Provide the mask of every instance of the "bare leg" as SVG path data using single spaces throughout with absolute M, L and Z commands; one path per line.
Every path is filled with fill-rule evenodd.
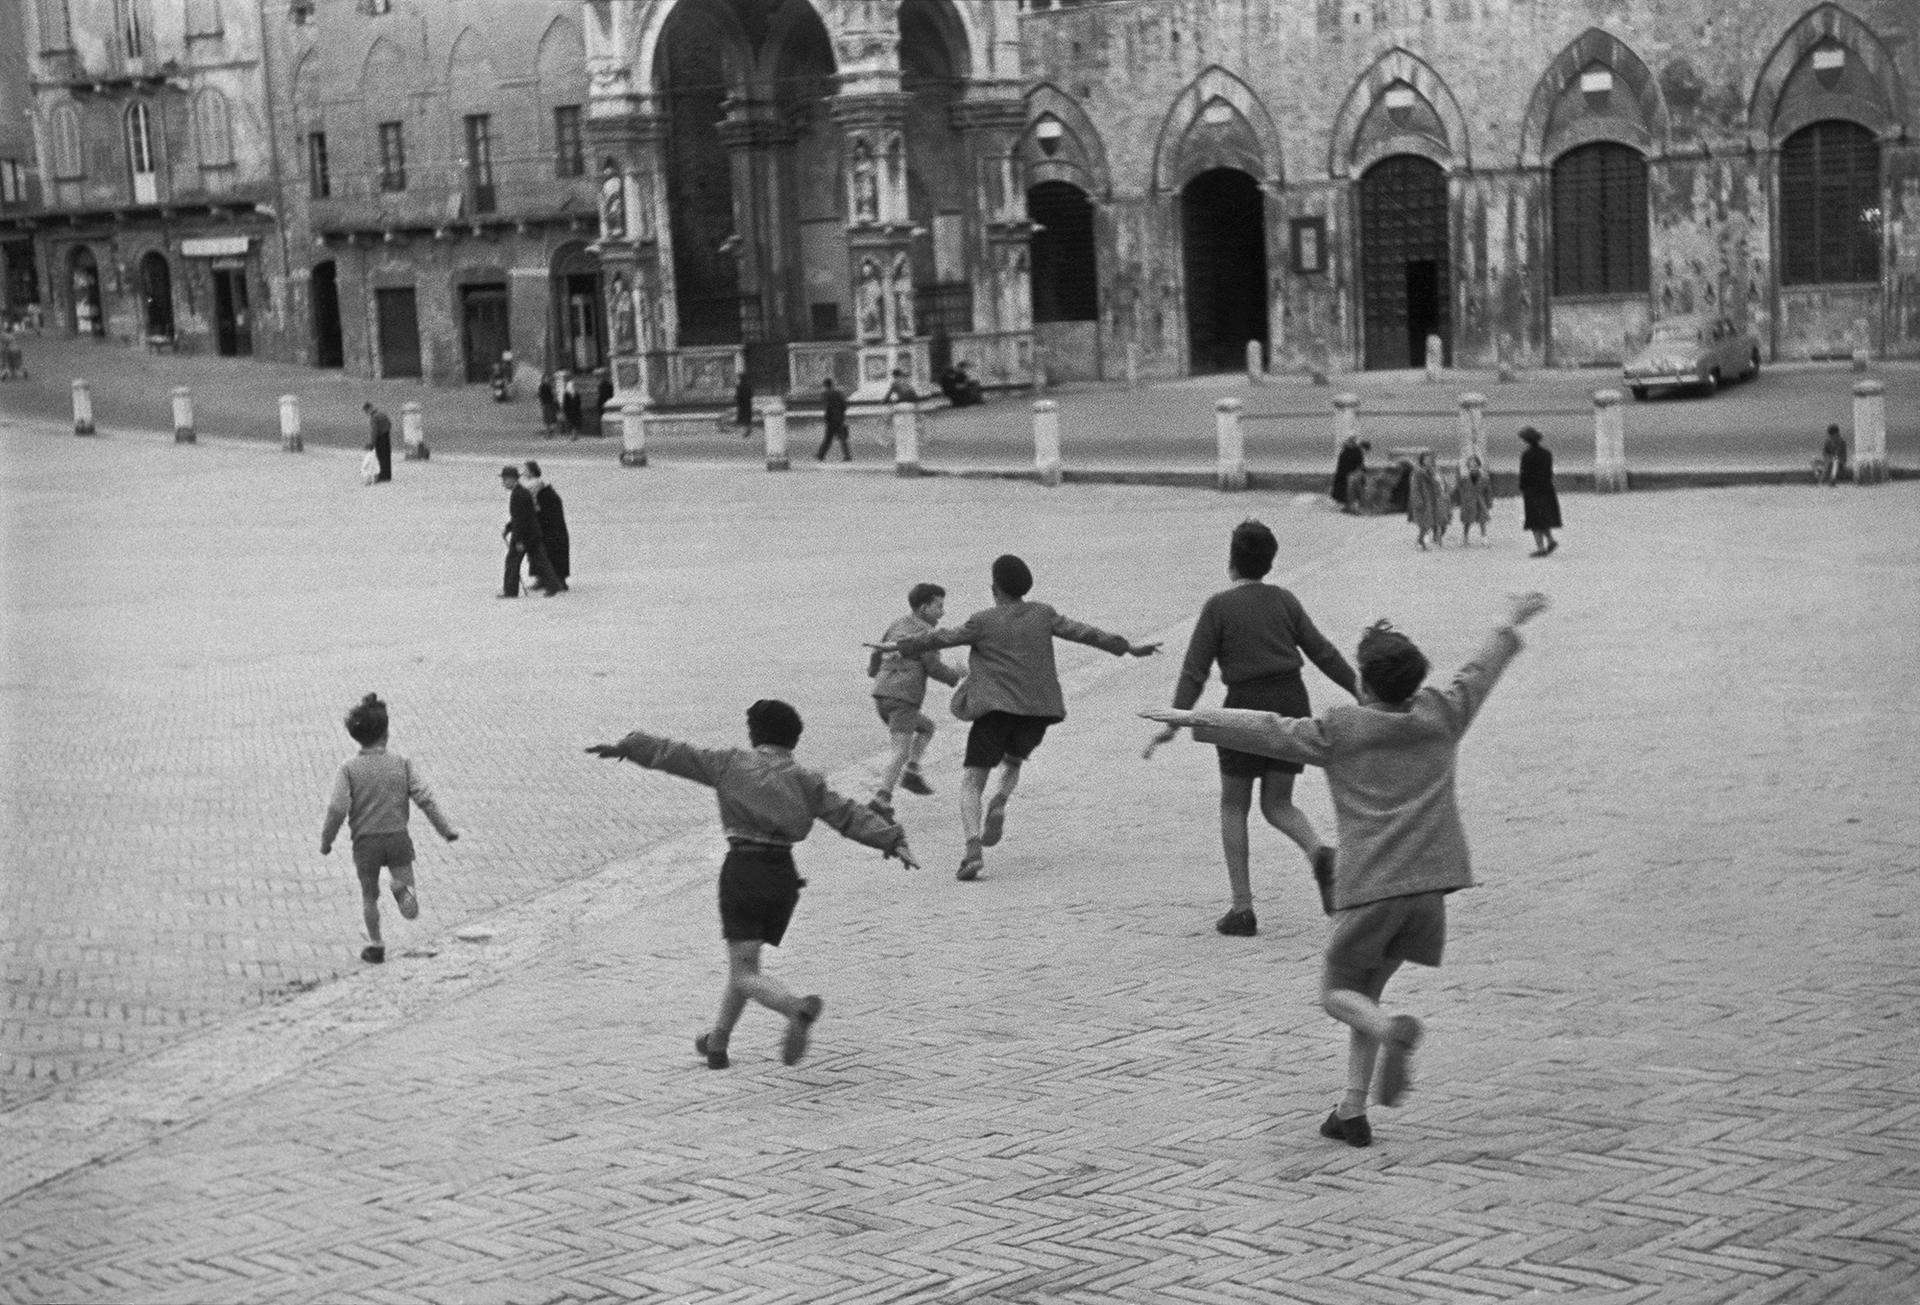
M 798 999 L 780 982 L 762 973 L 760 966 L 761 941 L 756 940 L 727 942 L 729 972 L 710 1042 L 717 1049 L 725 1049 L 731 1033 L 749 1001 L 757 1002 L 790 1019 L 798 1008 Z
M 1281 771 L 1268 771 L 1261 781 L 1261 814 L 1267 822 L 1291 841 L 1311 860 L 1324 846 L 1309 817 L 1292 802 L 1295 774 Z
M 964 769 L 960 795 L 960 811 L 963 835 L 970 849 L 978 845 L 982 824 L 983 794 L 990 771 L 986 768 L 969 766 Z
M 383 946 L 378 892 L 377 888 L 371 893 L 363 893 L 363 915 L 367 936 L 373 946 Z
M 1220 823 L 1221 842 L 1228 876 L 1233 910 L 1250 910 L 1253 904 L 1250 883 L 1250 855 L 1247 822 L 1252 803 L 1253 781 L 1251 777 L 1221 774 Z
M 909 740 L 906 768 L 917 769 L 933 737 L 933 730 L 913 732 Z
M 878 797 L 886 798 L 890 797 L 903 772 L 913 758 L 915 736 L 911 731 L 890 733 L 892 752 L 877 792 Z
M 1000 784 L 993 800 L 1004 803 L 1012 796 L 1016 789 L 1021 775 L 1023 762 L 1012 758 L 1008 758 L 1002 763 Z
M 1387 961 L 1369 973 L 1361 989 L 1329 989 L 1322 992 L 1323 1009 L 1332 1017 L 1348 1025 L 1351 1029 L 1346 1093 L 1340 1108 L 1342 1118 L 1364 1113 L 1380 1044 L 1391 1035 L 1393 1019 L 1380 1008 L 1379 999 L 1388 981 L 1401 965 L 1397 959 Z

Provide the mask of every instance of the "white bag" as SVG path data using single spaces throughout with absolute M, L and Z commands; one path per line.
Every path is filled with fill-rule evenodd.
M 379 472 L 379 462 L 375 450 L 369 449 L 364 454 L 360 469 L 363 484 L 370 486 L 376 482 Z

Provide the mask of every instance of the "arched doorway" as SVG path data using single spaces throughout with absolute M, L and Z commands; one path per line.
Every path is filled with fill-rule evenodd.
M 1037 183 L 1026 192 L 1027 214 L 1035 229 L 1030 239 L 1032 311 L 1036 340 L 1043 346 L 1051 373 L 1062 379 L 1098 379 L 1100 372 L 1098 266 L 1094 206 L 1085 191 L 1073 183 L 1055 180 Z
M 69 258 L 71 297 L 71 328 L 77 335 L 102 336 L 106 333 L 102 307 L 99 272 L 96 260 L 90 249 L 82 246 L 74 249 Z
M 337 262 L 327 259 L 313 267 L 311 277 L 311 295 L 316 367 L 339 368 L 344 366 L 344 344 L 339 300 Z
M 735 208 L 733 156 L 720 130 L 732 95 L 728 68 L 748 61 L 737 16 L 728 0 L 681 0 L 667 18 L 659 42 L 655 83 L 661 90 L 665 121 L 666 186 L 671 234 L 679 342 L 683 345 L 738 343 L 742 336 Z
M 1372 370 L 1426 366 L 1426 339 L 1431 335 L 1440 337 L 1444 353 L 1451 336 L 1451 287 L 1447 185 L 1444 171 L 1437 163 L 1418 155 L 1392 155 L 1367 170 L 1360 182 L 1360 233 L 1365 367 Z
M 554 255 L 550 273 L 550 337 L 548 367 L 575 373 L 591 372 L 601 366 L 605 356 L 604 298 L 599 263 L 582 242 L 564 244 Z
M 964 260 L 968 151 L 955 124 L 955 111 L 969 76 L 971 58 L 964 29 L 947 0 L 902 0 L 898 12 L 901 89 L 908 97 L 904 127 L 908 212 L 915 231 L 909 255 L 914 292 L 913 334 L 930 338 L 930 364 L 937 375 L 951 360 L 951 339 L 974 331 L 973 289 Z
M 1266 290 L 1268 274 L 1265 235 L 1264 196 L 1253 177 L 1237 168 L 1214 168 L 1197 175 L 1183 188 L 1181 198 L 1190 368 L 1195 374 L 1239 370 L 1245 366 L 1247 340 L 1258 340 L 1264 350 L 1269 338 Z
M 149 251 L 141 260 L 143 323 L 146 338 L 155 341 L 172 341 L 175 331 L 170 269 L 165 256 L 157 251 Z

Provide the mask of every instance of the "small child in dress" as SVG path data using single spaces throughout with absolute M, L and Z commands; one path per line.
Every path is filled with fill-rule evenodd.
M 1479 457 L 1471 455 L 1467 460 L 1465 471 L 1455 486 L 1453 497 L 1458 510 L 1463 528 L 1463 543 L 1470 543 L 1473 525 L 1479 525 L 1485 543 L 1492 504 L 1492 484 Z
M 1378 1054 L 1378 1102 L 1395 1107 L 1411 1085 L 1411 1055 L 1423 1037 L 1422 1023 L 1410 1015 L 1387 1015 L 1379 1004 L 1385 985 L 1403 962 L 1439 966 L 1445 939 L 1445 894 L 1473 885 L 1466 839 L 1454 793 L 1458 745 L 1503 671 L 1522 646 L 1516 630 L 1548 605 L 1544 595 L 1531 593 L 1511 598 L 1508 614 L 1445 689 L 1421 688 L 1429 662 L 1411 640 L 1381 621 L 1364 633 L 1357 654 L 1361 693 L 1358 705 L 1335 704 L 1314 719 L 1221 708 L 1194 711 L 1152 710 L 1141 715 L 1174 726 L 1193 726 L 1195 740 L 1326 768 L 1341 844 L 1333 885 L 1335 924 L 1326 952 L 1322 986 L 1323 1009 L 1351 1028 L 1346 1092 L 1320 1129 L 1322 1135 L 1361 1148 L 1372 1141 L 1366 1111 Z
M 869 808 L 889 821 L 894 818 L 892 799 L 896 782 L 910 793 L 924 796 L 934 792 L 921 773 L 919 763 L 934 734 L 935 723 L 922 709 L 929 677 L 949 686 L 958 684 L 963 676 L 934 652 L 910 657 L 873 650 L 867 673 L 875 680 L 871 694 L 882 722 L 888 727 L 893 754 Z M 893 622 L 882 636 L 883 643 L 932 632 L 945 614 L 945 589 L 935 583 L 920 583 L 908 593 L 909 614 Z
M 459 836 L 440 811 L 430 790 L 407 758 L 388 752 L 389 715 L 387 706 L 371 692 L 345 716 L 345 728 L 362 749 L 339 769 L 323 822 L 321 854 L 328 855 L 343 822 L 350 822 L 354 862 L 361 888 L 364 920 L 369 943 L 361 952 L 361 960 L 378 965 L 385 960 L 379 908 L 380 870 L 388 869 L 392 893 L 402 917 L 411 921 L 419 914 L 413 867 L 415 853 L 407 828 L 412 800 L 446 841 L 455 842 Z
M 714 1027 L 696 1038 L 693 1046 L 712 1070 L 728 1068 L 730 1035 L 751 999 L 786 1017 L 782 1051 L 783 1063 L 793 1066 L 805 1055 L 812 1027 L 824 1009 L 820 996 L 795 997 L 784 985 L 760 971 L 761 947 L 780 944 L 806 881 L 797 876 L 791 846 L 806 838 L 816 820 L 917 870 L 902 828 L 829 788 L 823 776 L 796 763 L 792 754 L 804 728 L 797 710 L 781 700 L 757 700 L 746 713 L 750 749 L 704 747 L 635 731 L 614 744 L 592 745 L 587 753 L 659 770 L 714 787 L 729 849 L 719 875 L 719 908 L 729 971 Z
M 1451 518 L 1451 509 L 1437 471 L 1433 453 L 1428 451 L 1419 454 L 1409 480 L 1408 517 L 1418 528 L 1417 544 L 1422 551 L 1427 551 L 1427 539 L 1430 534 L 1435 547 L 1440 547 Z

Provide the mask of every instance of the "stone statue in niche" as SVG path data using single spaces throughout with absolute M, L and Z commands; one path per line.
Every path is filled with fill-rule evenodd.
M 866 139 L 860 137 L 854 143 L 851 170 L 851 203 L 854 221 L 869 223 L 879 221 L 879 201 L 877 167 L 872 149 Z
M 861 342 L 876 342 L 884 339 L 883 301 L 884 294 L 880 269 L 872 258 L 862 260 L 857 288 L 856 319 Z
M 627 353 L 637 349 L 636 321 L 632 292 L 626 276 L 621 272 L 613 277 L 608 292 L 610 317 L 615 353 Z
M 609 166 L 603 173 L 601 188 L 601 239 L 626 239 L 628 230 L 624 178 L 620 173 Z
M 913 290 L 910 267 L 906 254 L 897 254 L 892 264 L 889 287 L 892 300 L 895 333 L 894 338 L 902 341 L 914 338 L 916 331 L 913 308 Z

